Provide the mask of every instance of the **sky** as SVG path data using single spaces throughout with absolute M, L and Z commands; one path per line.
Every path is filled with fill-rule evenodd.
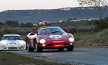
M 32 9 L 53 9 L 67 7 L 78 7 L 79 6 L 77 0 L 0 0 L 0 11 L 9 10 L 19 10 Z

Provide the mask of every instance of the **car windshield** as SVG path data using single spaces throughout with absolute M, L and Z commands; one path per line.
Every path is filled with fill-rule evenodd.
M 45 29 L 40 29 L 38 34 L 49 34 L 58 33 L 62 33 L 62 34 L 66 32 L 62 29 L 60 28 L 47 28 Z
M 4 40 L 20 40 L 23 39 L 19 36 L 5 36 L 1 39 Z

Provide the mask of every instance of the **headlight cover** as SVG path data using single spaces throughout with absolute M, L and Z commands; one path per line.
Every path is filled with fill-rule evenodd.
M 70 42 L 74 42 L 74 38 L 72 37 L 70 37 L 69 40 Z
M 22 41 L 20 43 L 21 45 L 25 45 L 23 44 L 26 42 Z
M 47 40 L 41 39 L 40 42 L 42 44 L 44 44 L 46 41 Z
M 1 41 L 2 45 L 6 45 L 6 42 L 5 41 Z

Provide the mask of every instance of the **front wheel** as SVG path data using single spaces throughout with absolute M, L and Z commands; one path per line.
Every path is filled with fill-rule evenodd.
M 70 46 L 68 46 L 67 49 L 67 51 L 73 51 L 74 45 Z
M 30 52 L 34 52 L 34 48 L 31 48 L 29 45 L 28 51 Z
M 43 49 L 37 46 L 37 45 L 36 43 L 36 51 L 38 52 L 42 52 L 43 50 Z

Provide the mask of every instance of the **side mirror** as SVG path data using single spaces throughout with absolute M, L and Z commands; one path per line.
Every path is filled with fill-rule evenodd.
M 36 31 L 36 34 L 38 34 L 38 31 Z
M 66 29 L 66 32 L 69 33 L 69 29 Z

